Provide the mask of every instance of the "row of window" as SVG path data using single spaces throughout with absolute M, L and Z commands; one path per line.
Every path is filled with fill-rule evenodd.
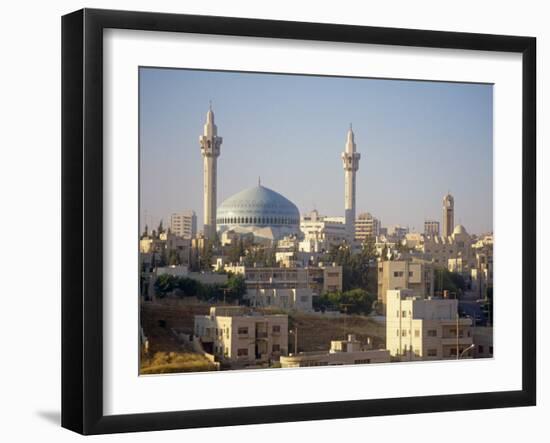
M 248 348 L 240 348 L 238 349 L 237 350 L 237 356 L 240 357 L 244 357 L 249 355 Z M 272 347 L 272 352 L 274 353 L 278 353 L 282 350 L 281 349 L 279 344 L 273 344 Z
M 394 271 L 394 277 L 402 277 L 404 276 L 404 272 L 402 271 Z M 411 271 L 410 270 L 408 274 L 410 278 L 411 277 L 413 276 L 413 272 Z
M 217 219 L 217 223 L 220 224 L 278 224 L 288 225 L 289 224 L 299 224 L 299 219 L 290 217 L 221 217 Z
M 241 335 L 248 335 L 249 329 L 248 327 L 238 327 L 238 334 Z M 273 325 L 272 328 L 272 332 L 275 333 L 280 333 L 281 329 L 281 326 L 279 325 Z

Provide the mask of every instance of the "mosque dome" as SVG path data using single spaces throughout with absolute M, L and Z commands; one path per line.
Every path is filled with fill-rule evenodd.
M 280 194 L 262 185 L 258 185 L 241 191 L 225 200 L 217 210 L 217 225 L 220 232 L 231 230 L 238 232 L 252 232 L 257 236 L 270 238 L 276 240 L 286 235 L 299 234 L 300 214 L 295 204 Z
M 453 235 L 464 234 L 468 234 L 466 230 L 463 225 L 459 224 L 454 228 Z

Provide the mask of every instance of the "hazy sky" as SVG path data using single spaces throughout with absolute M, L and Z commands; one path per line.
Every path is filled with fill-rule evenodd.
M 155 228 L 161 217 L 167 226 L 171 212 L 192 209 L 198 214 L 198 228 L 202 230 L 202 161 L 198 139 L 202 131 L 208 106 L 211 99 L 219 134 L 223 139 L 218 165 L 218 205 L 234 193 L 257 184 L 259 175 L 263 185 L 282 194 L 295 203 L 303 214 L 315 208 L 323 215 L 344 215 L 344 174 L 341 157 L 349 124 L 353 123 L 358 152 L 361 156 L 357 178 L 357 214 L 367 211 L 380 218 L 383 226 L 401 224 L 422 232 L 424 219 L 431 218 L 441 220 L 443 195 L 449 190 L 455 197 L 455 224 L 462 223 L 471 234 L 492 230 L 492 146 L 493 92 L 492 85 L 262 74 L 253 74 L 172 69 L 140 68 L 141 227 L 146 222 Z

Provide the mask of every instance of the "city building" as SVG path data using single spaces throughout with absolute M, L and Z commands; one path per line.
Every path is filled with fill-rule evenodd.
M 228 277 L 226 274 L 197 272 L 190 272 L 187 266 L 177 265 L 167 266 L 157 267 L 154 273 L 156 277 L 163 275 L 169 275 L 177 277 L 184 277 L 199 281 L 204 284 L 217 285 L 222 285 L 227 283 Z
M 381 225 L 380 220 L 374 217 L 369 213 L 360 213 L 355 221 L 355 239 L 360 242 L 365 242 L 369 238 L 374 239 L 380 235 L 380 227 Z
M 440 225 L 439 221 L 431 220 L 425 220 L 424 223 L 424 235 L 427 236 L 439 236 L 440 234 Z
M 195 212 L 190 210 L 177 213 L 173 213 L 171 216 L 170 225 L 170 229 L 171 233 L 175 235 L 186 239 L 190 239 L 196 236 L 197 230 L 197 218 Z
M 217 198 L 217 159 L 220 154 L 223 139 L 217 135 L 217 127 L 214 121 L 214 114 L 212 108 L 210 107 L 203 130 L 203 134 L 199 138 L 203 160 L 204 188 L 203 187 L 204 209 L 204 224 L 203 233 L 206 239 L 213 239 L 216 235 L 216 220 Z
M 300 214 L 295 204 L 277 192 L 263 186 L 259 183 L 258 185 L 241 191 L 225 200 L 219 208 L 217 221 L 219 234 L 229 230 L 239 234 L 253 233 L 255 239 L 262 239 L 275 242 L 288 235 L 299 235 Z
M 326 266 L 320 263 L 319 266 L 286 268 L 284 267 L 253 267 L 241 265 L 225 265 L 225 271 L 244 276 L 248 292 L 254 293 L 254 291 L 262 289 L 299 289 L 308 288 L 312 290 L 314 295 L 320 295 L 326 292 L 342 291 L 342 266 L 330 265 Z
M 426 260 L 433 260 L 435 266 L 439 268 L 449 268 L 449 265 L 455 269 L 460 267 L 465 276 L 469 274 L 471 269 L 475 267 L 475 254 L 472 248 L 473 239 L 462 225 L 457 225 L 449 236 L 442 236 L 424 237 L 423 242 L 418 245 L 416 249 Z M 460 259 L 457 263 L 456 259 Z
M 349 239 L 345 223 L 341 218 L 326 217 L 319 215 L 318 210 L 314 210 L 301 218 L 300 227 L 303 237 L 299 244 L 299 250 L 303 252 L 315 253 L 327 251 L 333 246 L 341 244 Z
M 387 230 L 387 236 L 391 238 L 391 239 L 395 241 L 397 240 L 401 240 L 409 233 L 409 229 L 410 228 L 399 225 L 391 225 Z
M 478 326 L 472 328 L 473 343 L 475 344 L 474 351 L 474 358 L 493 358 L 493 327 L 476 327 Z
M 313 311 L 313 297 L 317 295 L 313 293 L 311 288 L 307 287 L 305 288 L 280 289 L 270 288 L 272 289 L 260 288 L 248 288 L 245 298 L 250 301 L 250 305 L 254 307 L 271 308 L 276 308 L 286 310 L 295 310 L 305 312 L 309 312 Z
M 432 297 L 434 294 L 434 268 L 431 262 L 414 258 L 410 260 L 388 261 L 378 261 L 378 303 L 387 308 L 387 304 L 386 297 L 389 290 L 409 289 L 413 295 L 420 297 Z
M 454 230 L 454 200 L 453 196 L 448 193 L 444 196 L 443 203 L 443 220 L 442 218 L 443 225 L 443 229 L 442 236 L 447 237 L 451 236 Z
M 402 361 L 417 360 L 432 360 L 467 358 L 471 358 L 474 352 L 473 345 L 472 322 L 470 318 L 460 318 L 458 314 L 458 299 L 449 299 L 421 298 L 414 295 L 412 291 L 404 289 L 387 290 L 386 347 L 394 358 L 398 358 Z
M 347 139 L 344 152 L 341 155 L 343 162 L 343 166 L 345 173 L 345 224 L 349 238 L 351 241 L 354 237 L 354 226 L 356 215 L 356 174 L 359 167 L 360 153 L 356 152 L 356 143 L 355 143 L 353 130 L 351 124 L 347 134 Z
M 194 319 L 194 335 L 198 337 L 204 350 L 208 353 L 215 355 L 218 360 L 230 364 L 234 367 L 243 367 L 268 363 L 273 360 L 278 361 L 280 356 L 287 354 L 288 340 L 288 315 L 262 315 L 250 312 L 245 308 L 234 306 L 229 307 L 211 307 L 209 315 L 197 315 Z
M 328 352 L 323 351 L 317 352 L 302 352 L 280 357 L 281 368 L 287 368 L 325 366 L 360 364 L 381 363 L 386 363 L 390 362 L 390 351 L 383 349 L 372 349 L 370 344 L 364 345 L 356 339 L 355 335 L 348 335 L 347 340 L 343 340 L 331 341 L 331 346 Z

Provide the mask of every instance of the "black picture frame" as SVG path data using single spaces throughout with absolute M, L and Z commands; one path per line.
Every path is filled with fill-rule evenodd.
M 62 426 L 82 434 L 96 434 L 311 420 L 525 406 L 536 405 L 536 88 L 536 38 L 526 37 L 386 28 L 207 16 L 83 9 L 64 16 L 62 20 Z M 522 54 L 523 77 L 522 118 L 523 197 L 522 268 L 522 390 L 512 391 L 298 404 L 291 404 L 107 416 L 103 412 L 102 274 L 103 254 L 103 146 L 103 30 L 108 28 L 324 41 L 509 52 Z

